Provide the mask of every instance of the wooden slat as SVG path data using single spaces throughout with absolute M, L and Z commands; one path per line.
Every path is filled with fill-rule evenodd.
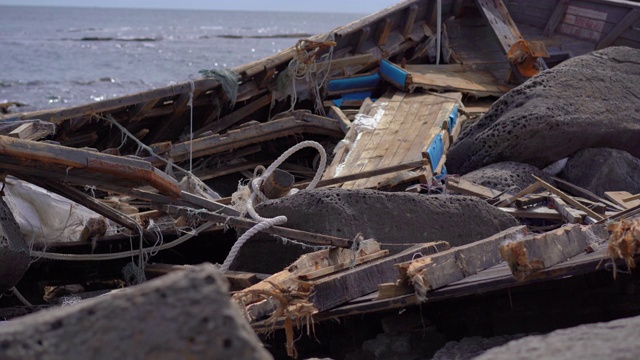
M 341 137 L 343 133 L 337 120 L 326 118 L 319 119 L 311 117 L 307 117 L 303 120 L 297 120 L 292 117 L 290 117 L 256 125 L 229 132 L 223 135 L 216 135 L 195 139 L 193 141 L 192 153 L 194 158 L 219 153 L 269 140 L 280 138 L 295 134 L 306 133 L 313 133 L 329 135 L 330 136 Z M 181 143 L 175 144 L 168 154 L 174 161 L 182 161 L 189 158 L 190 150 L 190 146 L 189 141 Z M 148 160 L 157 165 L 162 165 L 164 162 L 151 156 Z
M 621 34 L 636 22 L 640 17 L 640 9 L 635 9 L 630 12 L 610 31 L 600 40 L 596 46 L 596 50 L 598 50 L 607 47 L 613 43 Z
M 601 202 L 614 209 L 620 210 L 624 210 L 624 208 L 617 204 L 611 202 L 603 198 L 588 190 L 554 176 L 555 177 L 551 177 L 561 190 L 567 191 L 573 194 L 590 200 L 596 202 Z
M 425 90 L 448 91 L 457 91 L 477 97 L 492 96 L 502 96 L 512 88 L 502 81 L 498 79 L 488 71 L 479 70 L 462 64 L 457 65 L 407 65 L 404 69 L 411 74 L 411 81 L 409 85 L 409 90 L 412 91 L 418 87 Z
M 479 197 L 483 199 L 488 199 L 493 198 L 497 196 L 502 201 L 506 201 L 511 197 L 507 194 L 502 194 L 498 191 L 481 185 L 476 184 L 466 180 L 459 177 L 447 177 L 446 182 L 447 189 L 465 195 L 474 196 Z
M 241 108 L 225 116 L 214 122 L 211 122 L 214 120 L 215 114 L 210 115 L 204 122 L 206 125 L 194 132 L 194 135 L 198 135 L 211 130 L 213 133 L 217 133 L 228 128 L 229 127 L 244 119 L 255 112 L 271 103 L 272 95 L 269 93 L 253 101 Z
M 508 263 L 513 275 L 518 279 L 524 279 L 536 272 L 562 262 L 584 252 L 591 242 L 597 242 L 606 237 L 606 232 L 602 225 L 592 225 L 587 228 L 575 224 L 565 226 L 557 230 L 511 242 L 501 245 L 499 249 L 501 256 Z
M 503 261 L 498 250 L 500 244 L 527 236 L 527 229 L 524 225 L 505 230 L 485 239 L 477 241 L 429 256 L 425 256 L 409 262 L 395 265 L 400 269 L 401 279 L 406 275 L 408 279 L 414 286 L 419 298 L 425 299 L 429 292 L 465 278 L 497 264 Z
M 543 35 L 548 37 L 552 35 L 555 31 L 565 14 L 569 4 L 570 0 L 558 0 L 557 4 L 547 22 L 543 31 Z
M 596 220 L 601 220 L 605 217 L 593 211 L 587 207 L 583 205 L 568 195 L 541 179 L 533 175 L 532 175 L 542 186 L 552 193 L 558 196 L 576 208 L 583 211 Z
M 640 200 L 636 200 L 624 201 L 632 196 L 629 192 L 623 191 L 609 191 L 604 193 L 605 196 L 611 200 L 625 209 L 629 209 L 640 205 Z
M 551 201 L 556 209 L 568 223 L 582 223 L 582 216 L 574 209 L 570 207 L 561 199 L 556 195 L 550 197 Z

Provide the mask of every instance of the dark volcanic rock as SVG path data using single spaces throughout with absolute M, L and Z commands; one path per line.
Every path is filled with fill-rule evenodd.
M 545 335 L 525 337 L 487 351 L 475 359 L 482 360 L 522 359 L 520 360 L 565 359 L 637 359 L 640 352 L 640 342 L 634 341 L 637 337 L 640 326 L 640 317 L 629 318 L 617 320 L 606 323 L 588 324 L 566 329 L 558 330 Z
M 565 180 L 589 190 L 600 196 L 604 196 L 604 192 L 609 191 L 627 191 L 633 194 L 640 193 L 640 159 L 634 157 L 625 151 L 605 148 L 594 148 L 592 149 L 584 149 L 569 158 L 561 176 Z
M 555 161 L 573 154 L 582 149 L 596 147 L 608 147 L 624 150 L 636 157 L 640 157 L 640 107 L 640 50 L 626 47 L 612 47 L 568 60 L 557 66 L 534 77 L 501 97 L 477 123 L 467 129 L 447 153 L 447 169 L 453 173 L 464 174 L 493 163 L 508 161 L 522 162 L 542 168 Z
M 140 285 L 91 299 L 69 306 L 45 310 L 3 323 L 0 327 L 1 359 L 41 359 L 46 360 L 69 359 L 272 359 L 237 307 L 230 303 L 227 279 L 212 264 L 203 264 L 163 276 Z
M 554 183 L 550 176 L 534 166 L 526 164 L 514 162 L 503 162 L 492 164 L 463 175 L 462 179 L 500 191 L 512 189 L 508 192 L 514 194 L 536 181 L 531 175 L 534 175 L 541 178 L 547 182 Z
M 367 238 L 375 238 L 393 252 L 399 251 L 409 246 L 401 244 L 411 244 L 442 240 L 447 241 L 453 246 L 462 245 L 488 237 L 498 232 L 520 224 L 516 219 L 483 201 L 473 197 L 442 195 L 430 196 L 408 193 L 394 193 L 369 190 L 318 189 L 303 191 L 295 195 L 263 203 L 255 208 L 261 216 L 270 218 L 280 215 L 286 215 L 289 221 L 283 226 L 301 230 L 352 239 L 359 231 Z M 283 266 L 293 261 L 303 251 L 296 246 L 285 246 L 273 243 L 271 247 L 262 239 L 252 239 L 243 246 L 231 268 L 237 270 L 268 272 L 264 265 L 269 263 L 269 270 L 281 270 Z

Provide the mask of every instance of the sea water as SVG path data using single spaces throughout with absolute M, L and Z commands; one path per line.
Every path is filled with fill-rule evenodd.
M 0 6 L 0 102 L 19 102 L 27 105 L 20 108 L 11 108 L 12 111 L 28 111 L 72 106 L 129 94 L 198 78 L 200 70 L 231 68 L 271 55 L 294 45 L 298 39 L 313 34 L 323 33 L 362 17 L 358 14 L 334 14 L 212 11 L 48 7 Z

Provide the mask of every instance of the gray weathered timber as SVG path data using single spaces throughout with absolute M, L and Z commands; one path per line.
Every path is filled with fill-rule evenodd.
M 529 236 L 520 240 L 502 244 L 499 248 L 500 254 L 507 262 L 514 276 L 519 280 L 523 280 L 537 272 L 563 262 L 575 256 L 585 252 L 586 247 L 593 243 L 601 243 L 607 238 L 607 234 L 602 225 L 595 225 L 584 227 L 576 224 L 572 224 L 543 234 Z

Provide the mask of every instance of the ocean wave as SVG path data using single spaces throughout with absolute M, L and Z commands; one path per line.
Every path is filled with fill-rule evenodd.
M 139 42 L 153 42 L 160 41 L 164 38 L 160 37 L 83 37 L 79 39 L 71 39 L 78 41 L 118 41 Z
M 312 36 L 312 34 L 304 33 L 294 33 L 290 34 L 283 34 L 261 35 L 239 35 L 231 34 L 215 35 L 219 38 L 234 39 L 241 39 L 245 38 L 260 39 L 264 39 L 287 38 L 308 38 Z
M 3 88 L 15 86 L 40 86 L 45 84 L 45 82 L 38 80 L 34 80 L 32 81 L 0 81 L 0 88 Z

